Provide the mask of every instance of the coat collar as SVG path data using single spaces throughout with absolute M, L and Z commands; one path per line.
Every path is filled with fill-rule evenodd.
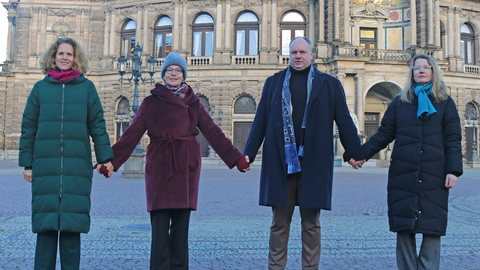
M 311 92 L 308 106 L 307 111 L 308 112 L 313 102 L 318 95 L 322 89 L 322 85 L 324 84 L 325 78 L 325 73 L 321 72 L 314 66 L 315 74 L 313 82 L 312 92 Z M 283 83 L 285 76 L 286 72 L 286 68 L 278 73 L 280 75 L 279 76 L 275 83 L 275 97 L 281 99 L 281 94 Z
M 150 91 L 151 94 L 165 101 L 173 104 L 177 104 L 183 106 L 189 105 L 197 101 L 198 100 L 198 96 L 194 93 L 192 88 L 187 83 L 187 86 L 189 89 L 184 99 L 180 99 L 161 83 L 156 83 L 156 87 Z
M 83 82 L 87 80 L 87 79 L 83 74 L 79 77 L 78 77 L 70 79 L 63 84 L 78 84 Z M 43 80 L 49 83 L 60 84 L 61 84 L 58 80 L 51 77 L 47 75 L 48 76 L 45 76 Z

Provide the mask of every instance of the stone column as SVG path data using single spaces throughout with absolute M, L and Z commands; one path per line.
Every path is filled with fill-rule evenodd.
M 268 45 L 267 43 L 268 39 L 267 37 L 268 17 L 268 0 L 262 0 L 262 12 L 261 31 L 261 49 L 265 50 L 268 49 Z
M 461 39 L 461 34 L 460 30 L 461 26 L 460 19 L 460 13 L 462 9 L 457 7 L 454 11 L 455 13 L 454 27 L 455 31 L 455 37 L 454 41 L 455 47 L 456 69 L 456 71 L 460 71 L 459 72 L 463 71 L 463 61 L 461 53 L 461 49 L 460 45 Z
M 14 39 L 13 38 L 14 33 L 13 28 L 13 24 L 15 19 L 16 18 L 12 16 L 8 16 L 8 32 L 6 57 L 6 61 L 11 61 L 12 59 L 12 44 Z
M 279 45 L 278 38 L 279 37 L 277 23 L 277 4 L 278 0 L 271 0 L 271 39 L 270 43 L 269 62 L 270 64 L 274 64 L 278 63 L 278 53 L 279 47 L 276 47 Z
M 231 41 L 231 36 L 233 29 L 232 30 L 231 19 L 231 9 L 230 0 L 225 0 L 225 25 L 224 30 L 225 34 L 224 45 L 224 49 L 222 52 L 222 58 L 221 60 L 222 64 L 223 64 L 227 65 L 231 63 L 231 54 L 232 50 Z
M 318 25 L 318 32 L 317 51 L 316 49 L 317 57 L 323 58 L 327 57 L 328 46 L 325 42 L 325 1 L 323 0 L 318 0 L 318 16 L 319 20 Z
M 230 14 L 231 10 L 230 0 L 226 0 L 225 3 L 225 15 L 226 13 L 225 22 L 225 49 L 227 50 L 231 49 L 230 45 L 231 33 L 231 18 Z
M 173 26 L 172 33 L 180 33 L 179 28 L 179 19 L 180 21 L 179 14 L 179 0 L 175 0 L 174 3 L 174 11 Z M 173 35 L 173 38 L 172 51 L 177 52 L 179 51 L 179 36 L 181 35 L 175 34 L 177 35 Z
M 339 1 L 337 0 L 335 1 L 334 2 L 334 41 L 339 41 L 340 39 L 340 25 L 339 16 L 340 18 Z
M 416 7 L 416 0 L 411 0 L 410 3 L 410 13 L 411 37 L 411 47 L 416 47 L 417 45 L 417 26 Z
M 349 0 L 344 0 L 344 43 L 349 44 L 351 43 L 350 28 L 350 13 L 349 4 Z
M 460 26 L 461 28 L 460 21 L 460 13 L 461 9 L 459 8 L 454 8 L 454 29 L 455 33 L 454 37 L 455 51 L 455 57 L 459 58 L 461 57 L 461 53 L 460 42 L 461 41 L 460 34 Z
M 142 19 L 141 17 L 142 5 L 136 5 L 135 7 L 137 11 L 136 29 L 135 34 L 136 40 L 136 44 L 140 44 L 140 46 L 144 47 L 143 37 L 142 32 Z
M 112 56 L 116 55 L 115 48 L 115 32 L 116 14 L 115 15 L 116 10 L 115 9 L 111 9 L 113 10 L 110 10 L 111 14 L 111 18 L 110 37 L 110 50 L 109 54 Z
M 104 32 L 104 43 L 103 52 L 103 56 L 107 56 L 108 54 L 108 50 L 109 42 L 108 44 L 109 39 L 108 38 L 109 30 L 110 14 L 108 10 L 106 12 L 105 10 L 105 15 Z
M 441 38 L 440 19 L 440 7 L 439 0 L 436 0 L 435 3 L 435 45 L 438 47 L 442 46 L 441 45 Z
M 448 43 L 448 57 L 453 57 L 454 55 L 454 43 L 453 45 L 454 39 L 454 14 L 453 9 L 455 8 L 449 7 L 448 10 L 448 17 L 447 26 L 447 31 L 448 39 L 447 37 Z
M 36 54 L 39 55 L 44 48 L 40 47 L 41 43 L 41 37 L 40 33 L 37 33 L 36 36 Z M 38 14 L 37 25 L 39 25 L 40 27 L 42 20 L 42 15 L 41 17 L 42 9 L 40 8 L 38 8 Z M 36 29 L 40 32 L 42 31 L 40 29 Z
M 363 87 L 363 79 L 364 75 L 362 74 L 358 74 L 355 76 L 356 80 L 356 87 L 355 91 L 356 101 L 356 108 L 355 112 L 357 116 L 359 123 L 359 132 L 364 133 L 364 113 L 365 115 L 364 108 Z
M 30 19 L 30 23 L 29 25 L 30 27 L 28 47 L 28 67 L 31 68 L 37 68 L 38 61 L 37 44 L 37 40 L 39 28 L 40 24 L 38 22 L 39 18 L 38 17 L 39 13 L 38 15 L 39 8 L 38 7 L 36 8 L 32 8 L 32 14 Z M 7 46 L 10 45 L 11 47 L 10 40 L 11 39 L 7 39 Z M 7 37 L 10 38 L 10 32 Z M 11 31 L 9 27 L 8 31 Z
M 277 25 L 277 1 L 279 0 L 271 0 L 271 51 L 276 51 L 278 50 L 277 45 L 278 45 L 278 41 L 277 36 L 278 38 Z
M 319 0 L 318 9 L 318 14 L 319 18 L 318 23 L 318 35 L 319 33 L 318 42 L 324 43 L 324 33 L 325 35 L 324 26 L 324 0 Z
M 315 17 L 314 10 L 314 4 L 315 0 L 310 0 L 309 3 L 309 12 L 308 37 L 312 43 L 313 42 L 314 42 L 315 35 L 314 30 Z
M 434 21 L 433 10 L 434 12 L 433 0 L 428 0 L 427 3 L 427 46 L 433 46 L 434 44 Z
M 259 59 L 259 63 L 262 64 L 269 64 L 269 56 L 267 32 L 268 22 L 268 0 L 262 0 L 262 12 L 261 27 L 260 32 L 261 30 L 260 40 Z
M 216 13 L 217 11 L 216 18 L 216 25 L 215 30 L 216 42 L 215 49 L 217 50 L 221 50 L 222 32 L 222 4 L 221 0 L 216 0 L 217 4 Z M 228 16 L 231 14 L 225 14 Z
M 81 34 L 80 34 L 82 26 L 82 14 L 83 10 L 79 9 L 75 9 L 74 12 L 75 12 L 75 16 L 74 35 L 74 39 L 83 45 L 81 39 Z M 64 35 L 67 35 L 67 33 L 64 33 Z M 57 33 L 56 33 L 57 35 L 59 34 Z M 85 49 L 87 49 L 86 46 Z
M 151 36 L 149 32 L 148 10 L 148 4 L 144 4 L 142 5 L 143 17 L 143 46 L 146 56 L 150 56 L 154 51 L 154 45 L 150 42 L 149 41 L 149 37 Z
M 47 44 L 47 36 L 46 27 L 40 27 L 40 33 L 37 35 L 38 39 L 38 47 L 39 55 L 44 51 L 49 44 Z M 42 26 L 46 26 L 47 24 L 47 17 L 48 9 L 43 7 L 40 10 L 39 17 L 40 17 L 39 21 L 39 25 Z M 12 39 L 12 44 L 13 46 L 14 42 Z M 53 42 L 53 39 L 52 41 L 49 42 Z
M 183 1 L 182 2 L 182 43 L 181 49 L 186 55 L 187 49 L 187 8 L 187 1 L 185 0 Z

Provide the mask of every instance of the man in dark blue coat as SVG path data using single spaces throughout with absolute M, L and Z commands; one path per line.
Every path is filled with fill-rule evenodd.
M 260 189 L 260 205 L 271 206 L 273 213 L 272 225 L 270 231 L 270 247 L 268 263 L 269 269 L 284 269 L 287 262 L 287 249 L 291 219 L 296 204 L 300 206 L 302 229 L 302 269 L 318 269 L 320 258 L 320 209 L 331 210 L 332 183 L 334 158 L 333 141 L 334 120 L 338 127 L 341 142 L 345 149 L 344 160 L 364 160 L 363 151 L 360 151 L 360 140 L 348 109 L 343 88 L 339 80 L 319 71 L 312 65 L 313 53 L 310 41 L 304 37 L 297 37 L 290 42 L 290 67 L 267 78 L 262 95 L 244 152 L 252 163 L 263 141 L 262 165 Z

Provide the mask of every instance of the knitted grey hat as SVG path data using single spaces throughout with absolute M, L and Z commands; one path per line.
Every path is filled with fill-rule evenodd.
M 183 80 L 185 81 L 187 77 L 187 66 L 184 58 L 182 57 L 178 54 L 174 52 L 170 52 L 165 59 L 161 70 L 161 77 L 163 80 L 167 67 L 168 67 L 172 65 L 176 65 L 182 68 L 183 70 Z

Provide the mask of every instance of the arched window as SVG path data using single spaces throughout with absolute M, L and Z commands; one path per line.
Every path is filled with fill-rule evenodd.
M 256 109 L 256 105 L 254 99 L 248 96 L 242 96 L 236 100 L 234 107 L 234 114 L 255 114 Z
M 258 38 L 259 28 L 258 18 L 254 13 L 250 12 L 245 12 L 240 15 L 237 20 L 235 25 L 236 33 L 236 55 L 258 55 L 258 46 L 259 42 Z
M 157 58 L 164 58 L 171 52 L 172 48 L 172 21 L 169 17 L 166 16 L 159 18 L 155 25 L 154 29 L 155 43 L 155 53 Z
M 125 130 L 129 125 L 131 118 L 129 114 L 130 110 L 129 104 L 128 100 L 124 97 L 118 102 L 117 107 L 117 109 L 114 114 L 114 117 L 116 121 L 116 140 L 118 141 L 122 135 Z
M 193 56 L 212 56 L 213 54 L 214 27 L 214 22 L 212 17 L 208 14 L 201 14 L 195 19 L 192 30 L 193 34 L 192 53 Z
M 296 37 L 305 37 L 306 26 L 305 21 L 303 17 L 300 13 L 291 11 L 291 12 L 286 13 L 282 20 L 281 25 L 281 39 L 282 55 L 289 55 L 289 45 L 292 39 Z
M 128 60 L 133 54 L 133 50 L 135 46 L 135 37 L 136 25 L 134 21 L 133 20 L 129 20 L 125 22 L 121 32 L 121 50 L 120 54 L 125 56 Z
M 473 30 L 468 24 L 463 24 L 461 27 L 461 42 L 460 46 L 461 52 L 461 56 L 464 60 L 464 64 L 468 64 L 473 65 L 475 64 L 475 44 L 474 46 L 475 36 Z

